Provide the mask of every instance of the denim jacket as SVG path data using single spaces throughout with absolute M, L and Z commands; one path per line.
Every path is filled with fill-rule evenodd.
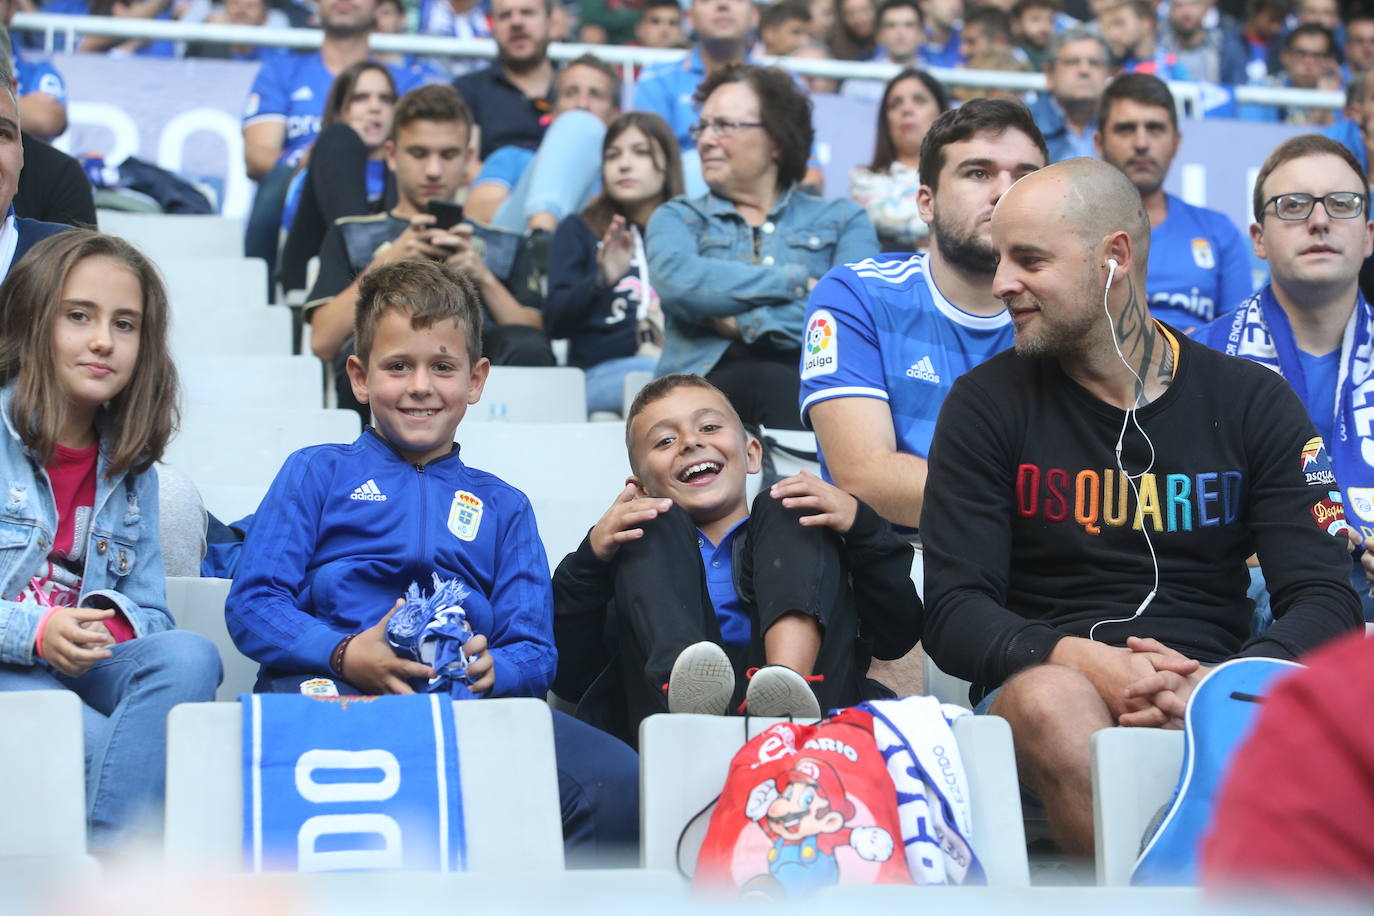
M 83 607 L 116 608 L 125 615 L 137 637 L 172 628 L 174 624 L 166 606 L 163 564 L 158 542 L 158 495 L 156 473 L 124 474 L 111 481 L 105 475 L 108 464 L 103 441 L 97 465 L 95 506 L 88 536 L 80 602 Z M 49 475 L 23 445 L 10 416 L 12 384 L 0 391 L 0 410 L 5 426 L 0 438 L 0 484 L 5 488 L 0 506 L 0 663 L 31 665 L 37 660 L 34 645 L 37 628 L 48 608 L 7 600 L 18 594 L 43 565 L 49 553 L 57 526 L 57 512 Z
M 743 342 L 756 349 L 799 350 L 803 333 L 810 278 L 821 278 L 831 267 L 868 257 L 879 251 L 875 231 L 865 211 L 847 199 L 825 200 L 790 188 L 782 193 L 764 223 L 756 230 L 748 225 L 730 201 L 711 193 L 695 198 L 679 197 L 657 208 L 647 226 L 647 250 L 653 284 L 661 298 L 666 324 L 666 341 L 656 374 L 685 373 L 708 374 L 731 343 L 704 323 L 709 318 L 736 316 Z

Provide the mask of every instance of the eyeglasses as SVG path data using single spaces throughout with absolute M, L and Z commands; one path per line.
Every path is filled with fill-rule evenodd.
M 1356 192 L 1332 192 L 1320 197 L 1305 193 L 1293 193 L 1275 196 L 1267 202 L 1261 212 L 1263 214 L 1272 204 L 1276 215 L 1280 220 L 1295 221 L 1307 219 L 1313 211 L 1316 203 L 1320 201 L 1329 217 L 1335 219 L 1351 219 L 1359 217 L 1365 211 L 1366 195 Z
M 727 138 L 732 137 L 740 128 L 764 126 L 762 122 L 753 122 L 739 121 L 721 118 L 715 118 L 708 120 L 701 120 L 689 126 L 689 134 L 694 142 L 698 141 L 702 135 L 708 128 L 716 132 L 718 137 Z
M 1076 68 L 1084 66 L 1096 69 L 1106 69 L 1108 65 L 1105 59 L 1098 57 L 1067 57 L 1063 58 L 1056 58 L 1054 62 L 1055 64 L 1069 68 Z

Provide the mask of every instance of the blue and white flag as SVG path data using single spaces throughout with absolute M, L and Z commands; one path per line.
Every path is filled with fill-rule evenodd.
M 308 872 L 385 870 L 454 871 L 465 869 L 465 835 L 452 700 L 441 695 L 331 698 L 323 699 L 283 694 L 255 694 L 242 697 L 244 716 L 244 850 L 247 870 Z

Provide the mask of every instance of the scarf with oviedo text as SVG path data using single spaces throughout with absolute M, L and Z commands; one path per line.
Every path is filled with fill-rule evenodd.
M 1352 524 L 1364 520 L 1366 529 L 1374 524 L 1374 310 L 1357 290 L 1357 303 L 1343 334 L 1333 413 L 1334 442 L 1324 443 L 1347 507 L 1353 513 Z M 1290 384 L 1304 404 L 1310 404 L 1306 379 L 1290 322 L 1273 293 L 1272 285 L 1268 285 L 1240 305 L 1233 314 L 1227 337 L 1215 343 L 1225 353 L 1255 361 L 1278 372 Z

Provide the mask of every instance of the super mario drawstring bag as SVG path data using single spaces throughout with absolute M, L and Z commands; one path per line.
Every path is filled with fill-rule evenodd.
M 772 898 L 794 897 L 839 884 L 912 883 L 903 852 L 894 785 L 874 740 L 871 715 L 851 708 L 813 725 L 781 723 L 766 729 L 743 746 L 731 760 L 724 788 L 712 814 L 693 878 L 694 888 Z

